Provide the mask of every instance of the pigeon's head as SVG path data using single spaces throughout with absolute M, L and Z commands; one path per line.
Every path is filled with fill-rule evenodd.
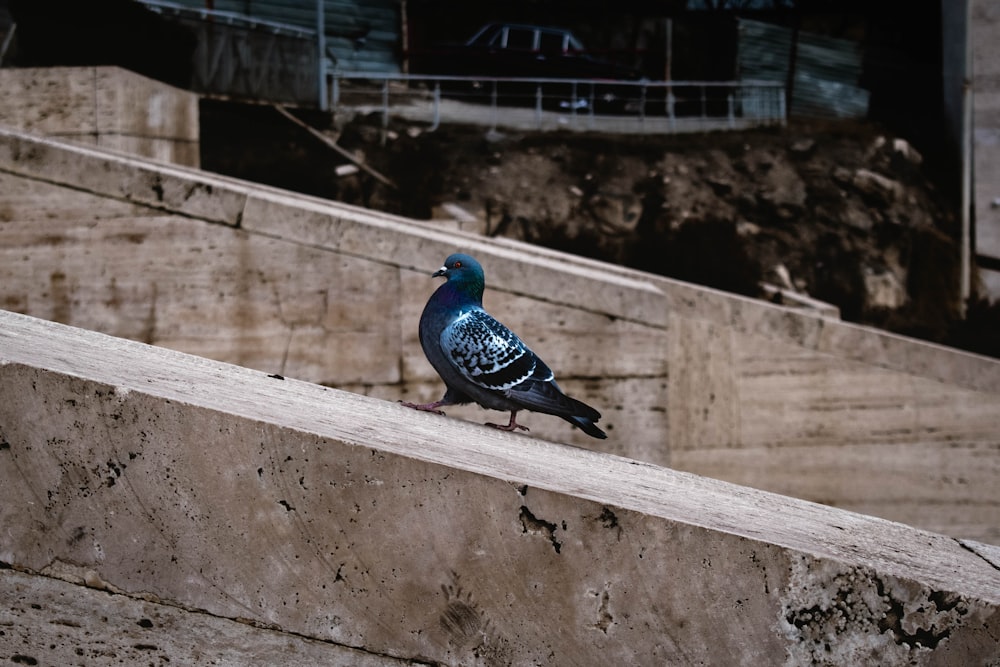
M 485 281 L 483 269 L 479 262 L 469 255 L 458 253 L 449 256 L 442 267 L 432 274 L 435 277 L 443 276 L 447 279 L 448 283 L 471 293 L 482 293 Z

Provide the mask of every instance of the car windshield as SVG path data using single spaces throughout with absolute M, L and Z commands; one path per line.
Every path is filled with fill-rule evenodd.
M 502 46 L 503 31 L 501 26 L 495 25 L 486 25 L 472 38 L 467 42 L 471 45 L 485 46 L 487 45 Z

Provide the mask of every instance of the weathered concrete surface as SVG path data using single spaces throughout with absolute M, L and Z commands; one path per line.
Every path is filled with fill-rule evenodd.
M 553 367 L 567 391 L 600 408 L 611 439 L 598 443 L 551 416 L 524 416 L 535 435 L 861 511 L 960 537 L 1000 543 L 1000 429 L 1000 362 L 784 308 L 514 242 L 490 239 L 190 170 L 0 131 L 0 307 L 237 364 L 387 399 L 433 400 L 443 388 L 419 349 L 415 327 L 424 302 L 437 283 L 427 275 L 457 248 L 475 253 L 487 269 L 486 306 L 514 329 Z M 474 407 L 449 410 L 449 416 L 482 422 L 497 416 Z
M 57 137 L 173 163 L 196 167 L 200 164 L 198 102 L 197 95 L 116 67 L 54 67 L 50 68 L 0 68 L 0 125 L 38 134 Z
M 38 576 L 9 569 L 0 569 L 0 661 L 10 664 L 67 666 L 76 665 L 215 665 L 221 667 L 245 667 L 249 665 L 321 665 L 333 667 L 366 667 L 401 666 L 414 664 L 345 647 L 155 602 L 88 588 L 54 578 Z
M 452 664 L 839 664 L 926 665 L 989 664 L 999 660 L 1000 584 L 994 549 L 878 519 L 645 464 L 419 413 L 385 402 L 15 314 L 0 313 L 0 560 L 15 567 L 86 582 L 227 618 L 241 618 L 299 636 L 403 660 Z M 20 633 L 2 634 L 0 653 L 25 655 Z M 67 646 L 56 640 L 34 646 L 33 657 L 43 663 Z M 56 619 L 93 603 L 83 596 L 57 604 Z M 21 618 L 53 620 L 46 614 L 23 611 Z
M 995 260 L 1000 259 L 1000 46 L 1000 10 L 995 2 L 988 0 L 969 0 L 968 38 L 971 43 L 972 92 L 970 96 L 973 158 L 972 180 L 976 252 Z M 1000 271 L 982 269 L 981 273 L 983 294 L 992 300 L 1000 299 Z

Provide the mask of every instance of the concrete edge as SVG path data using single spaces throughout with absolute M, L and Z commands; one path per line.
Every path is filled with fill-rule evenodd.
M 955 539 L 892 522 L 614 456 L 502 432 L 466 422 L 411 411 L 396 404 L 289 379 L 278 379 L 265 373 L 0 310 L 0 367 L 13 364 L 101 383 L 124 395 L 132 392 L 278 426 L 359 447 L 363 447 L 604 504 L 840 562 L 870 566 L 879 572 L 1000 604 L 1000 579 L 995 563 Z

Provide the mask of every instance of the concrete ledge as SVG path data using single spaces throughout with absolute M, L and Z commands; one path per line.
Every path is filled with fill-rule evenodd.
M 514 329 L 556 370 L 565 389 L 601 409 L 611 439 L 597 443 L 556 418 L 531 415 L 532 434 L 863 512 L 958 537 L 1000 543 L 1000 450 L 995 416 L 1000 412 L 1000 362 L 842 322 L 511 241 L 486 238 L 184 168 L 0 129 L 0 307 L 214 359 L 388 399 L 434 400 L 443 388 L 421 353 L 415 330 L 421 308 L 436 283 L 428 275 L 450 253 L 462 248 L 479 256 L 488 273 L 487 307 Z M 484 412 L 475 406 L 449 411 L 449 416 L 485 422 Z
M 117 67 L 47 67 L 43 68 L 0 68 L 0 89 L 5 93 L 0 99 L 0 124 L 33 133 L 65 139 L 169 162 L 197 167 L 200 163 L 199 140 L 198 95 Z
M 231 619 L 243 618 L 307 638 L 397 659 L 450 664 L 808 664 L 859 664 L 876 657 L 881 665 L 981 664 L 999 660 L 1000 586 L 995 549 L 894 523 L 633 461 L 409 411 L 398 405 L 10 313 L 0 313 L 0 525 L 0 561 L 26 570 L 66 577 Z M 22 644 L 0 635 L 0 653 L 22 652 Z M 56 650 L 46 643 L 33 656 L 40 661 Z

